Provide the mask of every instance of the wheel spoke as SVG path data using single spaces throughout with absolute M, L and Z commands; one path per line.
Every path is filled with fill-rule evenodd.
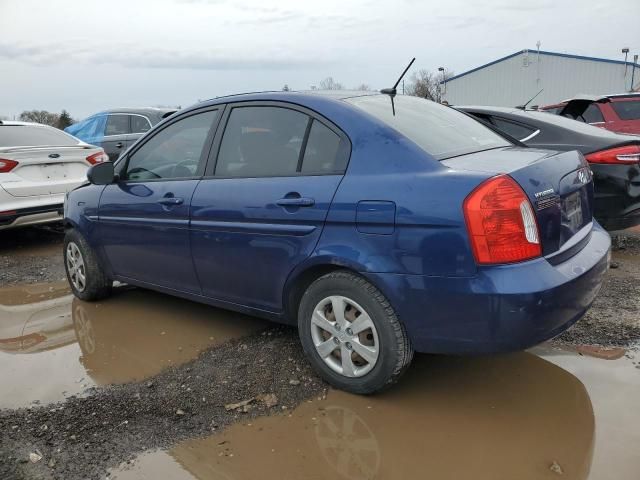
M 367 346 L 363 345 L 357 341 L 353 341 L 352 344 L 353 350 L 365 360 L 369 363 L 372 364 L 376 362 L 378 355 L 377 349 Z
M 355 370 L 356 368 L 351 358 L 351 350 L 347 349 L 345 344 L 341 344 L 341 358 L 342 372 L 344 376 L 351 377 L 355 377 Z
M 333 336 L 327 340 L 315 346 L 317 350 L 322 359 L 327 357 L 339 346 L 335 342 Z
M 346 304 L 344 297 L 338 296 L 331 296 L 330 299 L 332 305 L 332 309 L 337 323 L 341 328 L 346 326 L 345 312 Z
M 334 324 L 328 320 L 326 318 L 321 310 L 315 310 L 312 319 L 312 323 L 322 329 L 333 335 L 336 333 Z
M 358 334 L 367 329 L 373 327 L 373 323 L 371 319 L 367 313 L 363 312 L 351 323 L 350 327 L 354 334 Z

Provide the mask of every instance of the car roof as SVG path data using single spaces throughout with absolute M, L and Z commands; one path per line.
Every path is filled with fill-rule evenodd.
M 308 91 L 271 91 L 244 93 L 217 97 L 197 103 L 181 110 L 180 113 L 186 113 L 204 107 L 234 102 L 267 101 L 276 101 L 287 102 L 313 109 L 315 107 L 345 104 L 342 100 L 364 96 L 378 96 L 383 95 L 377 92 L 365 91 L 335 90 L 310 90 Z

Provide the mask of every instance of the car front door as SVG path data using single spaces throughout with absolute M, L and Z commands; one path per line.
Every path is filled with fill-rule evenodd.
M 188 232 L 190 199 L 203 173 L 218 114 L 218 110 L 210 109 L 179 117 L 154 133 L 124 158 L 117 167 L 119 179 L 116 183 L 106 186 L 101 197 L 98 211 L 100 236 L 105 254 L 114 273 L 118 278 L 131 283 L 143 283 L 180 291 L 199 293 L 200 289 L 193 267 Z
M 350 153 L 350 141 L 338 128 L 308 111 L 279 103 L 228 105 L 215 140 L 211 159 L 208 164 L 206 177 L 197 187 L 192 201 L 191 222 L 191 242 L 195 265 L 204 295 L 226 302 L 274 312 L 282 310 L 282 289 L 290 272 L 313 252 L 320 235 L 334 194 L 343 176 Z

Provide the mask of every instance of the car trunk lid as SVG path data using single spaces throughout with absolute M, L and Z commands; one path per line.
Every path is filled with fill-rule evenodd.
M 79 145 L 77 146 L 18 147 L 6 148 L 0 148 L 0 158 L 19 162 L 11 171 L 0 176 L 0 183 L 5 191 L 13 196 L 21 197 L 67 193 L 86 178 L 86 170 L 90 165 L 86 158 L 95 153 L 101 152 L 102 149 L 87 145 Z
M 532 204 L 540 234 L 543 255 L 553 254 L 578 233 L 586 235 L 590 229 L 583 228 L 591 223 L 593 214 L 593 183 L 590 169 L 583 156 L 577 151 L 561 152 L 515 147 L 493 149 L 443 160 L 441 163 L 452 169 L 484 172 L 491 175 L 507 174 L 519 184 Z

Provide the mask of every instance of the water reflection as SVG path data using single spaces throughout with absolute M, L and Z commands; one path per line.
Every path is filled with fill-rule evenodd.
M 145 290 L 120 287 L 112 298 L 97 303 L 86 303 L 74 298 L 69 292 L 66 282 L 8 287 L 0 288 L 0 384 L 9 386 L 0 397 L 0 407 L 14 408 L 38 401 L 43 403 L 60 400 L 69 395 L 80 393 L 88 387 L 139 380 L 157 373 L 167 366 L 183 363 L 195 357 L 206 348 L 256 331 L 268 325 L 265 321 Z
M 562 478 L 585 479 L 589 475 L 594 441 L 594 418 L 590 399 L 583 385 L 576 377 L 547 361 L 529 353 L 477 358 L 460 358 L 419 356 L 403 381 L 388 392 L 374 397 L 355 396 L 332 390 L 326 399 L 303 404 L 292 413 L 258 419 L 251 425 L 237 425 L 218 435 L 185 442 L 168 451 L 145 454 L 139 458 L 138 467 L 115 475 L 118 479 L 147 478 L 152 471 L 172 471 L 172 478 L 209 480 L 218 479 L 347 479 L 351 480 L 428 478 L 439 479 L 526 479 L 557 478 L 549 468 L 555 460 L 563 470 Z

